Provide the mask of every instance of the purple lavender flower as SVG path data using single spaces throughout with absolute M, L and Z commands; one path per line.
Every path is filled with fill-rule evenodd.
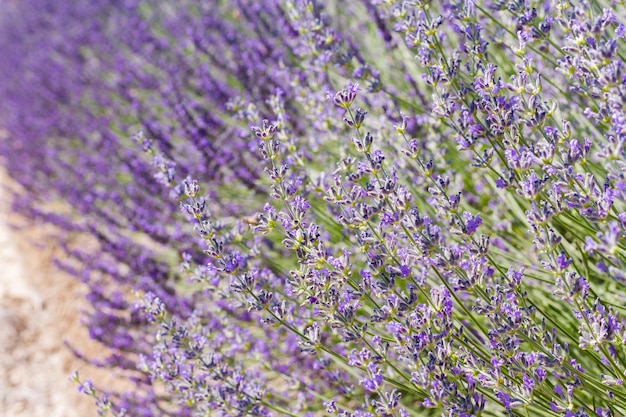
M 0 125 L 9 135 L 0 145 L 6 169 L 23 189 L 13 197 L 16 211 L 55 225 L 67 257 L 58 264 L 86 284 L 91 308 L 83 319 L 92 337 L 112 351 L 96 365 L 120 368 L 137 387 L 131 392 L 112 392 L 76 378 L 84 393 L 98 398 L 100 410 L 118 415 L 274 415 L 409 416 L 431 407 L 444 415 L 610 415 L 626 407 L 619 389 L 626 368 L 622 350 L 626 333 L 619 306 L 624 304 L 624 151 L 626 120 L 624 113 L 623 12 L 610 4 L 436 2 L 362 1 L 337 9 L 331 1 L 292 0 L 208 2 L 184 1 L 173 9 L 151 1 L 57 3 L 41 0 L 12 6 L 0 23 L 0 76 Z

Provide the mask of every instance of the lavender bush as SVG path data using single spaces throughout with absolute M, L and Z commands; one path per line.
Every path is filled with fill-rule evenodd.
M 15 210 L 57 226 L 68 257 L 59 264 L 89 287 L 85 326 L 111 353 L 103 358 L 87 358 L 133 384 L 130 390 L 100 387 L 76 375 L 80 390 L 96 398 L 102 414 L 142 416 L 274 415 L 409 416 L 626 416 L 624 290 L 626 279 L 624 145 L 626 138 L 624 57 L 626 32 L 623 1 L 415 1 L 251 0 L 158 2 L 145 0 L 59 2 L 40 0 L 11 5 L 1 22 L 0 123 L 11 135 L 0 147 L 6 168 L 24 190 L 14 197 Z

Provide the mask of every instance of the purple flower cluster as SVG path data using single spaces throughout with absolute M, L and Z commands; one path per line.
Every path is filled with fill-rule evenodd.
M 15 6 L 1 22 L 0 53 L 9 58 L 0 62 L 0 126 L 8 130 L 10 139 L 0 142 L 0 153 L 11 176 L 24 188 L 14 199 L 16 210 L 56 226 L 68 257 L 59 264 L 86 284 L 91 309 L 84 319 L 92 337 L 110 349 L 110 356 L 90 361 L 119 369 L 136 388 L 123 393 L 76 378 L 82 392 L 97 398 L 102 413 L 151 416 L 264 415 L 371 417 L 438 415 L 449 416 L 616 416 L 625 414 L 626 324 L 623 315 L 626 278 L 625 37 L 626 7 L 603 1 L 419 1 L 243 0 L 169 3 L 133 0 L 65 3 L 43 0 Z

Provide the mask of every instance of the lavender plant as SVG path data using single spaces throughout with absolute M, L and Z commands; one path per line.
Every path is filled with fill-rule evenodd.
M 118 367 L 136 388 L 118 393 L 76 377 L 82 391 L 97 398 L 102 415 L 266 415 L 419 416 L 424 415 L 617 416 L 626 414 L 624 295 L 624 131 L 624 10 L 622 2 L 580 1 L 439 2 L 398 0 L 349 2 L 304 0 L 177 2 L 124 1 L 65 5 L 43 2 L 16 6 L 20 17 L 3 22 L 6 56 L 28 55 L 2 67 L 3 119 L 12 139 L 0 144 L 7 168 L 27 192 L 16 197 L 16 209 L 59 226 L 71 260 L 62 265 L 86 283 L 94 310 L 86 317 L 92 336 L 112 350 L 101 366 Z M 76 248 L 72 240 L 85 234 L 96 238 L 97 245 Z M 44 203 L 61 199 L 65 206 Z

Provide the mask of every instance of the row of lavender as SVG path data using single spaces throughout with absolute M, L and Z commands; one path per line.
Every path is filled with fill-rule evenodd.
M 14 197 L 17 211 L 56 225 L 68 256 L 59 265 L 86 283 L 92 308 L 84 318 L 91 335 L 110 350 L 108 357 L 88 359 L 115 371 L 129 388 L 112 389 L 81 380 L 81 389 L 97 398 L 102 411 L 118 415 L 341 415 L 345 416 L 498 415 L 612 416 L 625 414 L 626 326 L 622 316 L 626 278 L 624 148 L 626 137 L 624 55 L 626 51 L 624 5 L 596 1 L 488 2 L 252 0 L 163 2 L 140 0 L 57 2 L 43 0 L 7 5 L 0 38 L 0 123 L 11 135 L 0 147 L 7 170 L 25 191 Z

